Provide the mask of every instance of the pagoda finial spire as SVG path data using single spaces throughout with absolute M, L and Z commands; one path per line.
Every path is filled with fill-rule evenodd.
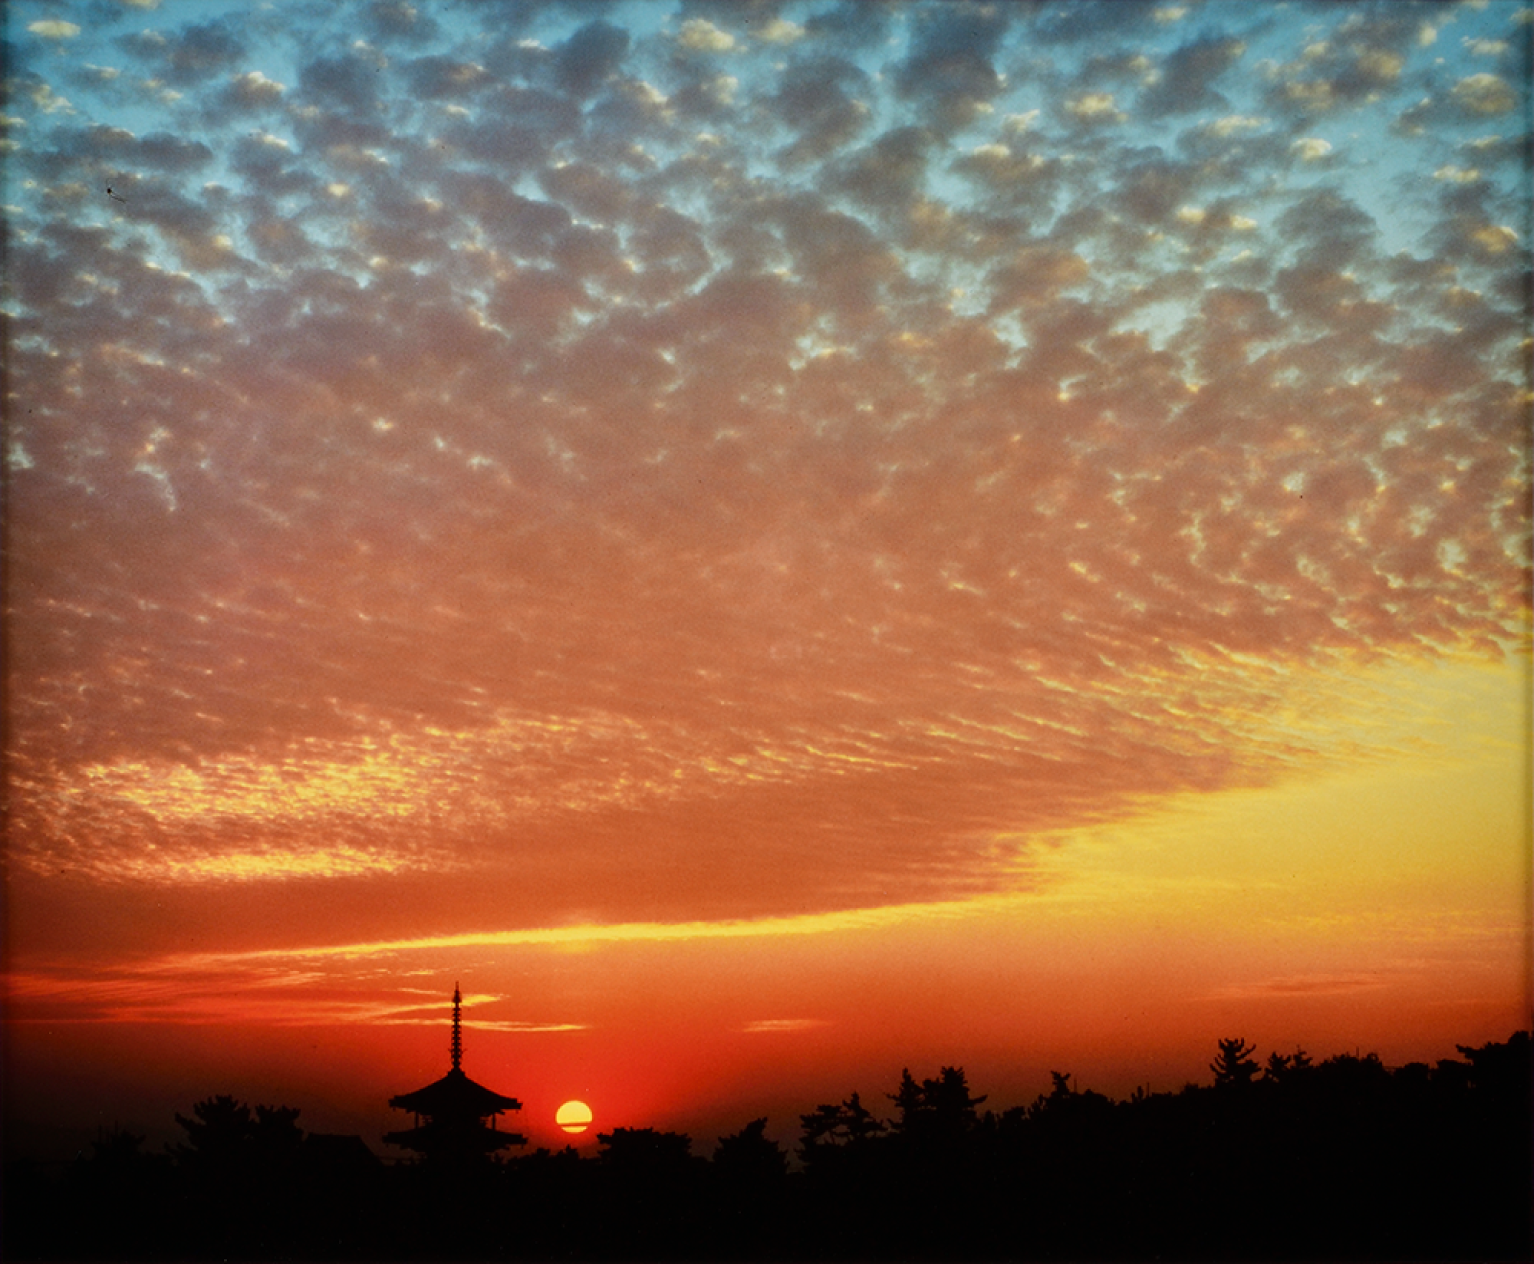
M 451 1069 L 458 1072 L 461 1068 L 462 1045 L 461 1034 L 461 995 L 458 984 L 454 984 L 452 1034 L 450 1050 L 451 1054 Z

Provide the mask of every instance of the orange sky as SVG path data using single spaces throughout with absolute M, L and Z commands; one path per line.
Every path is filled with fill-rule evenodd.
M 520 1129 L 552 1144 L 555 1106 L 581 1096 L 605 1125 L 685 1127 L 701 1144 L 766 1112 L 782 1138 L 812 1105 L 959 1062 L 1000 1107 L 1032 1098 L 1056 1068 L 1108 1093 L 1202 1078 L 1217 1037 L 1434 1060 L 1530 1022 L 1528 235 L 1528 9 L 1512 3 L 1265 10 L 1230 4 L 1019 5 L 802 3 L 475 8 L 362 2 L 338 7 L 12 5 L 6 203 L 8 633 L 7 1112 L 29 1126 L 124 1117 L 152 1129 L 213 1091 L 300 1105 L 310 1125 L 380 1136 L 388 1099 L 446 1069 L 448 997 L 465 988 L 468 1073 L 527 1103 Z
M 441 982 L 467 978 L 467 1069 L 525 1101 L 524 1133 L 554 1146 L 553 1109 L 573 1096 L 594 1104 L 596 1127 L 667 1123 L 707 1141 L 767 1112 L 786 1141 L 805 1102 L 892 1089 L 903 1065 L 965 1064 L 974 1083 L 1008 1105 L 1043 1091 L 1046 1069 L 1074 1070 L 1080 1082 L 1125 1095 L 1139 1082 L 1167 1089 L 1203 1074 L 1212 1032 L 1242 1032 L 1266 1049 L 1374 1047 L 1396 1062 L 1452 1055 L 1453 1044 L 1503 1038 L 1528 1002 L 1527 767 L 1520 682 L 1504 668 L 1465 664 L 1376 671 L 1371 686 L 1411 694 L 1395 716 L 1374 705 L 1360 719 L 1377 743 L 1327 772 L 1256 788 L 1172 796 L 1116 820 L 1057 831 L 1013 890 L 938 902 L 727 921 L 579 922 L 530 929 L 489 922 L 420 939 L 312 941 L 280 947 L 123 952 L 12 973 L 13 1012 L 25 1017 L 22 1068 L 51 1084 L 61 1070 L 29 1062 L 40 1055 L 86 1078 L 105 1061 L 112 1085 L 148 1082 L 312 1102 L 310 1127 L 386 1129 L 385 1097 L 435 1077 L 445 1057 L 448 1009 Z M 1329 728 L 1340 736 L 1354 717 L 1338 713 Z

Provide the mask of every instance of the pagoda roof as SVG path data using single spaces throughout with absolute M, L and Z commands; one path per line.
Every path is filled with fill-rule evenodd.
M 391 1107 L 433 1117 L 470 1116 L 481 1118 L 509 1110 L 521 1110 L 521 1104 L 517 1099 L 501 1095 L 470 1079 L 461 1069 L 454 1067 L 442 1078 L 418 1090 L 393 1097 L 388 1101 Z

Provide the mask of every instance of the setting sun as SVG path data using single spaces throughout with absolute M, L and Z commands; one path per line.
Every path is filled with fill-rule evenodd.
M 573 1099 L 562 1104 L 556 1112 L 556 1123 L 567 1133 L 578 1134 L 586 1131 L 593 1119 L 592 1111 L 586 1103 Z

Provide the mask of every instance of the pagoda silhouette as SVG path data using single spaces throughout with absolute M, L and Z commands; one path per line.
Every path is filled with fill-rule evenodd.
M 418 1090 L 393 1097 L 389 1101 L 390 1107 L 414 1113 L 415 1123 L 411 1129 L 384 1134 L 384 1142 L 416 1151 L 428 1165 L 455 1168 L 486 1161 L 500 1149 L 527 1143 L 524 1135 L 499 1131 L 495 1123 L 500 1112 L 521 1110 L 520 1101 L 497 1093 L 470 1079 L 462 1070 L 461 993 L 454 984 L 450 1069 L 444 1077 Z

